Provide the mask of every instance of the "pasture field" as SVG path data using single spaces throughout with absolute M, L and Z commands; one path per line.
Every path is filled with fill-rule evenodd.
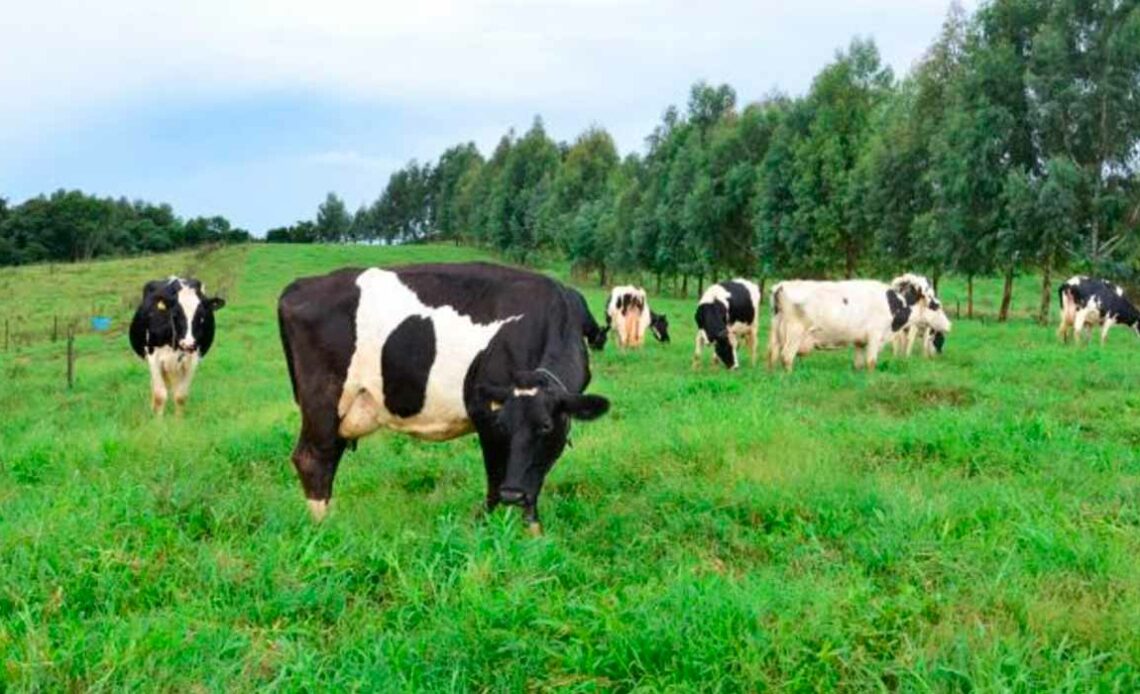
M 202 257 L 196 269 L 209 288 L 224 287 L 230 304 L 218 314 L 218 342 L 199 370 L 185 417 L 155 421 L 148 409 L 148 375 L 119 330 L 79 337 L 77 386 L 66 391 L 62 345 L 45 341 L 0 354 L 0 690 L 361 690 L 505 691 L 1006 690 L 1133 691 L 1140 687 L 1140 358 L 1138 339 L 1118 327 L 1104 349 L 1062 347 L 1048 329 L 1019 317 L 1009 324 L 957 321 L 940 360 L 885 357 L 875 374 L 853 372 L 848 351 L 810 355 L 789 375 L 748 368 L 690 370 L 694 299 L 650 299 L 671 318 L 672 345 L 592 355 L 593 391 L 612 398 L 611 414 L 573 429 L 573 444 L 549 476 L 541 507 L 547 535 L 529 539 L 514 511 L 479 516 L 485 478 L 475 437 L 438 445 L 382 433 L 366 439 L 342 463 L 329 520 L 311 524 L 289 457 L 299 425 L 277 334 L 275 297 L 292 278 L 348 265 L 478 257 L 468 249 L 251 246 Z M 41 268 L 5 271 L 2 316 L 20 307 L 84 305 L 91 286 L 106 287 L 114 297 L 137 295 L 143 279 L 183 271 L 187 257 L 172 256 L 65 268 L 74 281 L 58 283 Z M 1019 310 L 1036 305 L 1037 289 L 1022 281 L 1015 297 Z M 963 294 L 961 283 L 947 280 L 941 294 L 950 307 Z M 585 287 L 594 315 L 601 316 L 602 292 Z M 997 300 L 997 282 L 985 281 L 979 296 Z

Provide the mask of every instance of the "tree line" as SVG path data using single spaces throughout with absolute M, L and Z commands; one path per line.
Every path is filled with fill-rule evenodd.
M 48 196 L 40 195 L 10 208 L 5 198 L 0 198 L 0 266 L 48 262 L 78 262 L 100 257 L 134 255 L 146 252 L 163 252 L 210 243 L 236 243 L 250 240 L 250 233 L 235 227 L 223 216 L 197 217 L 184 220 L 176 215 L 170 205 L 92 196 L 76 190 L 60 190 Z
M 269 240 L 415 242 L 432 239 L 485 246 L 523 264 L 542 254 L 560 254 L 604 284 L 615 273 L 645 273 L 687 291 L 688 283 L 737 273 L 757 277 L 844 277 L 915 269 L 937 278 L 952 271 L 968 280 L 967 312 L 973 314 L 973 278 L 994 273 L 1005 278 L 1000 318 L 1008 316 L 1014 277 L 1025 271 L 1041 275 L 1041 313 L 1046 315 L 1058 272 L 1080 270 L 1135 282 L 1140 272 L 1140 2 L 1135 0 L 993 0 L 969 15 L 954 3 L 931 47 L 901 79 L 883 64 L 874 41 L 855 39 L 818 73 L 805 96 L 774 94 L 742 106 L 730 85 L 694 84 L 685 108 L 668 107 L 641 154 L 620 155 L 606 130 L 594 126 L 569 144 L 552 141 L 539 117 L 523 135 L 508 131 L 487 158 L 471 142 L 449 148 L 433 163 L 412 162 L 392 175 L 378 199 L 353 214 L 331 193 L 314 221 L 275 231 Z

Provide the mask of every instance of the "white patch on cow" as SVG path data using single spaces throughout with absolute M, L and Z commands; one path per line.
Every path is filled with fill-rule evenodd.
M 506 323 L 523 318 L 521 314 L 486 324 L 477 323 L 449 306 L 430 307 L 420 302 L 414 292 L 402 283 L 395 272 L 372 268 L 363 272 L 356 281 L 361 293 L 356 318 L 356 346 L 350 362 L 338 408 L 341 419 L 340 434 L 346 438 L 358 438 L 384 427 L 429 440 L 447 440 L 470 432 L 474 427 L 468 416 L 463 395 L 464 380 L 472 362 Z M 419 413 L 405 419 L 386 410 L 383 396 L 382 349 L 390 334 L 411 315 L 431 319 L 436 339 L 436 354 L 428 376 L 424 404 Z
M 513 394 L 518 397 L 532 397 L 537 395 L 539 389 L 537 387 L 528 389 L 520 388 L 514 388 Z
M 1119 297 L 1123 297 L 1124 293 L 1122 288 L 1118 286 L 1115 287 L 1115 292 Z
M 310 514 L 312 518 L 315 522 L 322 522 L 327 515 L 329 506 L 329 502 L 327 499 L 321 500 L 307 499 L 307 503 Z
M 177 295 L 177 299 L 183 311 L 187 323 L 186 332 L 186 336 L 180 340 L 178 346 L 190 349 L 196 346 L 196 338 L 193 333 L 193 319 L 201 303 L 198 293 L 195 289 L 183 283 Z
M 181 407 L 186 399 L 200 358 L 199 354 L 182 351 L 169 346 L 163 346 L 152 350 L 146 358 L 150 369 L 152 389 L 152 406 L 160 414 L 171 390 L 175 397 L 176 406 Z

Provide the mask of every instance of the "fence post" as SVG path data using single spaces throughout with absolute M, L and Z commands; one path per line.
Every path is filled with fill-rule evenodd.
M 74 378 L 74 365 L 75 361 L 74 342 L 74 326 L 68 328 L 67 341 L 67 381 L 69 390 L 73 388 Z
M 52 341 L 54 344 L 58 339 L 58 316 L 53 314 L 53 318 Z
M 4 350 L 5 352 L 9 351 L 9 319 L 6 318 L 4 324 Z
M 961 317 L 961 311 L 960 300 L 956 300 L 956 319 L 960 319 Z

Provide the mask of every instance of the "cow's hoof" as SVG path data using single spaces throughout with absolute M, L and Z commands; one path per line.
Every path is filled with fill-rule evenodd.
M 320 500 L 308 499 L 307 503 L 312 520 L 317 523 L 321 523 L 326 518 L 328 513 L 329 503 L 329 499 Z
M 530 522 L 527 526 L 527 532 L 529 536 L 537 538 L 543 536 L 543 528 L 541 522 L 536 521 Z

